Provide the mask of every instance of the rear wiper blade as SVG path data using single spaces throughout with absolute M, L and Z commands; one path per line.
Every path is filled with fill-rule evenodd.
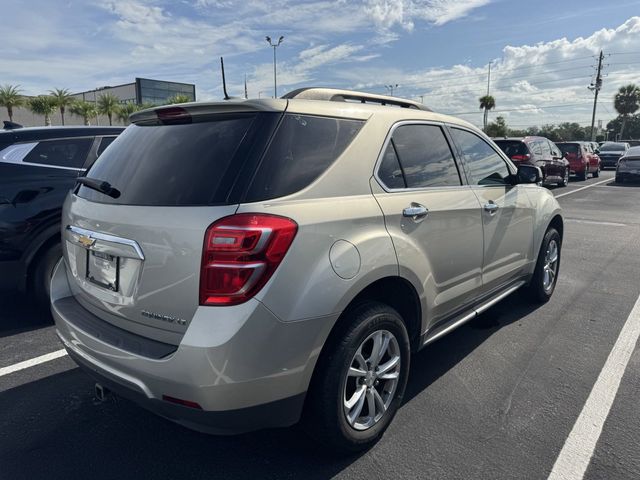
M 111 186 L 110 182 L 102 181 L 97 179 L 93 179 L 88 177 L 80 177 L 76 179 L 76 184 L 77 183 L 97 191 L 107 195 L 113 198 L 117 198 L 120 197 L 121 193 L 119 190 Z

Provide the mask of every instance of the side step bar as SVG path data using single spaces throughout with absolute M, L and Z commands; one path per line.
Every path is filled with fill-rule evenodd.
M 422 346 L 429 344 L 464 324 L 473 319 L 517 290 L 525 284 L 525 281 L 521 281 L 477 307 L 473 311 L 455 319 L 443 326 L 439 326 L 428 332 L 424 336 Z

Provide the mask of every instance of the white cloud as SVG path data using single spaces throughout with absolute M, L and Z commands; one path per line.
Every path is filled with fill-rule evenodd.
M 388 29 L 398 25 L 409 31 L 413 30 L 416 20 L 420 19 L 435 25 L 443 25 L 447 23 L 466 16 L 473 10 L 488 4 L 491 0 L 366 0 L 366 11 L 379 27 Z

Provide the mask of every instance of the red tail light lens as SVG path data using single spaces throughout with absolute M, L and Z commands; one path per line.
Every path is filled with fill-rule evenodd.
M 234 305 L 244 302 L 256 294 L 270 278 L 286 254 L 297 232 L 297 225 L 293 220 L 280 216 L 261 214 L 238 214 L 221 219 L 210 226 L 205 235 L 200 282 L 200 305 Z
M 530 154 L 518 154 L 516 155 L 511 156 L 511 159 L 515 161 L 527 161 L 531 158 Z

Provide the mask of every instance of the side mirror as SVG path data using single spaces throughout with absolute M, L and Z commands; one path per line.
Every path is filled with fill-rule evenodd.
M 539 167 L 534 166 L 530 165 L 525 165 L 523 164 L 518 166 L 518 171 L 516 176 L 518 184 L 539 184 L 542 180 L 542 173 Z

